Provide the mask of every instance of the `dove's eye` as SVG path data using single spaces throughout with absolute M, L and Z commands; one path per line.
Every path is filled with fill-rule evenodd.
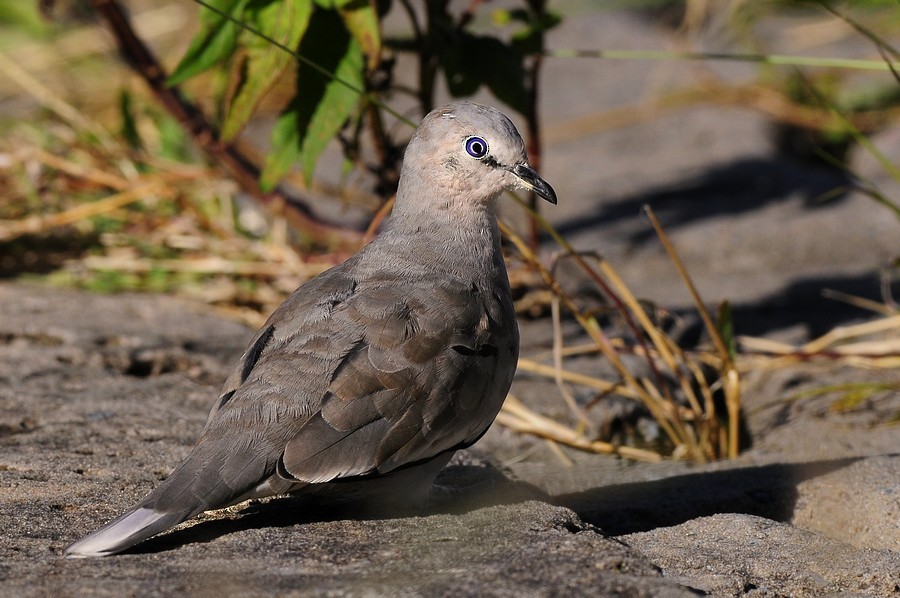
M 488 149 L 487 141 L 477 136 L 473 136 L 466 139 L 465 144 L 465 148 L 468 154 L 476 159 L 480 159 L 487 155 Z

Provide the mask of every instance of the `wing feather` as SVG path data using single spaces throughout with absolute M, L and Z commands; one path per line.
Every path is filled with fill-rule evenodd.
M 409 463 L 422 461 L 476 440 L 493 420 L 508 389 L 517 351 L 517 333 L 511 305 L 465 282 L 452 279 L 424 279 L 412 282 L 397 276 L 367 276 L 364 283 L 356 283 L 349 266 L 312 281 L 274 313 L 235 368 L 210 416 L 207 429 L 219 427 L 217 421 L 227 422 L 232 428 L 241 421 L 263 418 L 270 422 L 257 442 L 284 447 L 278 462 L 278 472 L 302 482 L 325 482 L 341 478 L 387 472 Z

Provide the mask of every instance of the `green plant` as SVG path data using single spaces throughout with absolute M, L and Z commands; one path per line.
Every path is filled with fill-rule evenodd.
M 453 15 L 447 0 L 422 3 L 402 2 L 412 36 L 382 39 L 380 19 L 388 3 L 350 0 L 194 0 L 202 5 L 200 30 L 167 82 L 175 86 L 209 69 L 228 69 L 231 79 L 220 100 L 224 108 L 220 138 L 229 143 L 239 135 L 264 97 L 289 74 L 295 83 L 271 132 L 272 146 L 261 174 L 262 189 L 271 190 L 297 162 L 309 184 L 319 157 L 329 141 L 339 135 L 350 160 L 358 157 L 363 134 L 368 131 L 378 151 L 378 163 L 365 166 L 378 175 L 380 192 L 387 198 L 395 188 L 402 139 L 393 139 L 384 124 L 385 113 L 403 121 L 407 120 L 388 107 L 387 100 L 404 91 L 394 84 L 395 53 L 410 53 L 419 62 L 417 87 L 413 92 L 422 113 L 433 108 L 435 80 L 442 73 L 452 96 L 469 96 L 483 85 L 508 106 L 526 116 L 534 111 L 535 93 L 527 87 L 526 62 L 542 50 L 542 34 L 559 21 L 544 10 L 542 1 L 526 1 L 520 9 L 498 12 L 494 18 L 499 25 L 519 24 L 507 42 L 498 35 L 479 35 L 468 30 L 474 16 L 470 9 Z
M 323 190 L 314 170 L 326 143 L 337 138 L 345 153 L 344 168 L 374 173 L 376 197 L 368 196 L 372 234 L 388 210 L 410 121 L 433 106 L 440 85 L 462 97 L 484 88 L 525 118 L 532 162 L 541 158 L 537 112 L 541 61 L 585 57 L 592 59 L 742 61 L 760 65 L 757 80 L 741 85 L 709 77 L 644 103 L 605 113 L 599 127 L 616 126 L 707 103 L 761 110 L 773 120 L 807 129 L 828 141 L 860 144 L 896 177 L 896 161 L 880 153 L 867 137 L 896 111 L 896 87 L 859 95 L 842 73 L 896 69 L 896 51 L 881 38 L 853 21 L 855 27 L 888 57 L 885 61 L 772 54 L 545 49 L 543 35 L 560 21 L 539 0 L 523 0 L 506 11 L 477 0 L 460 9 L 446 1 L 395 0 L 393 4 L 409 27 L 392 37 L 381 34 L 386 2 L 305 0 L 193 0 L 204 7 L 200 30 L 171 76 L 167 76 L 114 2 L 83 0 L 107 20 L 127 61 L 144 77 L 154 98 L 137 85 L 113 94 L 117 124 L 104 126 L 23 74 L 0 53 L 0 70 L 16 79 L 53 116 L 12 126 L 15 135 L 0 142 L 4 158 L 13 164 L 0 196 L 0 242 L 24 257 L 61 230 L 58 242 L 78 249 L 51 263 L 68 262 L 52 279 L 106 292 L 125 289 L 173 291 L 197 297 L 255 324 L 304 278 L 318 273 L 365 239 L 342 223 L 322 221 L 300 191 L 281 192 L 278 182 L 299 163 L 303 183 Z M 536 272 L 557 315 L 569 311 L 592 342 L 590 347 L 564 347 L 555 341 L 553 365 L 523 358 L 520 370 L 555 380 L 565 400 L 567 383 L 593 389 L 599 394 L 586 405 L 567 399 L 576 425 L 553 421 L 510 399 L 501 422 L 582 449 L 653 460 L 663 455 L 700 461 L 735 455 L 739 446 L 740 375 L 749 368 L 790 367 L 802 362 L 843 363 L 881 368 L 896 367 L 897 315 L 880 321 L 877 330 L 852 330 L 852 337 L 824 337 L 800 348 L 735 336 L 727 306 L 703 320 L 715 346 L 686 352 L 664 334 L 649 311 L 601 256 L 578 253 L 535 212 L 529 221 L 557 241 L 567 259 L 576 262 L 611 302 L 627 329 L 623 335 L 571 301 L 558 285 L 552 268 L 534 251 L 535 239 L 506 226 L 514 269 Z M 650 450 L 600 441 L 585 423 L 585 412 L 613 393 L 641 403 L 659 423 L 666 441 Z M 272 114 L 271 125 L 272 151 L 264 162 L 242 153 L 241 131 L 256 116 Z M 573 372 L 564 359 L 579 352 L 601 353 L 615 368 L 611 380 Z M 246 201 L 236 195 L 238 186 L 272 207 L 269 227 L 244 222 Z M 896 201 L 854 174 L 856 186 L 899 215 Z M 747 10 L 735 15 L 752 24 L 753 11 L 772 10 L 773 3 L 731 3 Z M 640 376 L 630 372 L 621 355 L 643 358 L 651 374 Z M 690 1 L 646 3 L 680 7 L 718 7 Z M 400 63 L 415 65 L 401 85 Z M 217 169 L 197 165 L 202 152 Z M 896 308 L 886 304 L 879 313 L 890 315 Z M 191 103 L 190 95 L 215 101 Z M 823 12 L 814 2 L 803 10 Z M 399 113 L 390 107 L 407 106 L 410 112 Z M 583 122 L 570 123 L 583 135 Z

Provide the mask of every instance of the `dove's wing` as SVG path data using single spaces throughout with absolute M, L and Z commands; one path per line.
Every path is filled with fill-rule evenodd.
M 515 320 L 509 300 L 459 279 L 431 276 L 412 281 L 388 272 L 356 282 L 349 267 L 328 272 L 325 285 L 316 281 L 284 305 L 293 316 L 284 318 L 278 310 L 258 335 L 236 367 L 212 413 L 200 443 L 230 441 L 237 430 L 246 430 L 253 441 L 275 449 L 279 473 L 293 480 L 310 483 L 390 471 L 473 443 L 493 421 L 511 382 L 518 346 Z

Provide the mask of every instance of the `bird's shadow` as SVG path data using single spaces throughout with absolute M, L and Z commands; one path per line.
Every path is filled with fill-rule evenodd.
M 464 514 L 470 511 L 503 504 L 515 504 L 530 500 L 540 500 L 572 509 L 585 521 L 598 527 L 607 536 L 619 536 L 677 525 L 696 518 L 722 513 L 742 513 L 784 522 L 792 520 L 798 496 L 797 486 L 803 482 L 838 470 L 857 462 L 859 457 L 790 464 L 777 464 L 693 473 L 656 480 L 597 487 L 578 492 L 549 496 L 530 484 L 510 480 L 499 468 L 492 465 L 450 465 L 442 473 L 437 481 L 452 489 L 454 497 L 419 509 L 368 509 L 352 503 L 340 505 L 319 503 L 306 497 L 286 497 L 250 504 L 238 513 L 238 517 L 204 521 L 151 539 L 129 550 L 126 554 L 146 554 L 164 552 L 192 544 L 210 542 L 224 536 L 247 530 L 297 526 L 316 522 L 402 518 L 411 515 Z
M 358 502 L 335 503 L 323 497 L 309 496 L 287 496 L 251 502 L 232 517 L 203 521 L 148 539 L 121 554 L 150 554 L 170 551 L 187 545 L 207 543 L 227 535 L 246 530 L 290 527 L 312 523 L 347 520 L 359 521 L 445 514 L 461 514 L 490 506 L 519 503 L 531 499 L 548 500 L 548 496 L 533 485 L 511 479 L 495 464 L 477 460 L 473 463 L 450 463 L 438 476 L 436 483 L 442 492 L 440 497 L 421 505 L 399 502 L 395 505 L 375 505 Z

